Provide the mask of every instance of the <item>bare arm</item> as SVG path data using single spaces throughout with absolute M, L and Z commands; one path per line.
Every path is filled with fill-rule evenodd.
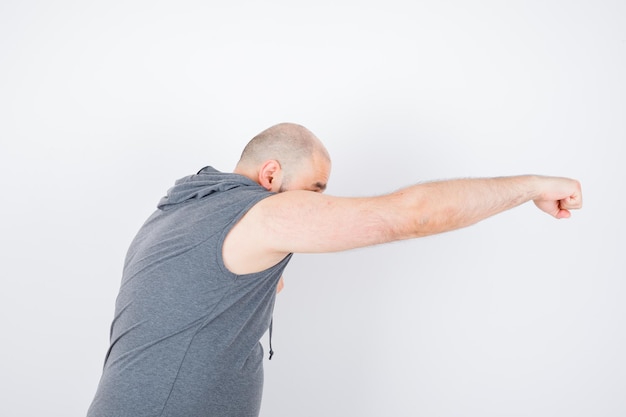
M 569 218 L 569 210 L 582 207 L 581 185 L 575 180 L 563 178 L 531 176 L 480 179 L 462 179 L 418 184 L 384 196 L 361 198 L 346 198 L 327 196 L 307 191 L 290 191 L 274 195 L 262 201 L 252 208 L 229 234 L 224 246 L 224 258 L 227 265 L 234 272 L 241 273 L 258 271 L 274 265 L 290 252 L 333 252 L 440 233 L 464 227 L 532 200 L 540 209 L 557 218 Z

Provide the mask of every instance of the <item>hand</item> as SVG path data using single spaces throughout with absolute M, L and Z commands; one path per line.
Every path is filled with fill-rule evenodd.
M 277 295 L 283 289 L 284 285 L 284 281 L 283 276 L 281 276 L 279 281 L 277 285 L 277 290 L 276 288 Z
M 541 181 L 540 188 L 540 197 L 534 200 L 535 205 L 540 209 L 558 219 L 567 218 L 571 216 L 570 210 L 575 209 L 580 209 L 582 206 L 582 194 L 580 182 L 572 179 L 553 177 L 538 177 Z

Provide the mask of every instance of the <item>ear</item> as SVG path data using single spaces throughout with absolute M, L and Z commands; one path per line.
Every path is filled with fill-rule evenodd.
M 280 163 L 276 160 L 269 160 L 263 163 L 259 171 L 258 178 L 258 183 L 263 187 L 269 191 L 276 192 L 279 190 L 282 182 L 282 171 Z

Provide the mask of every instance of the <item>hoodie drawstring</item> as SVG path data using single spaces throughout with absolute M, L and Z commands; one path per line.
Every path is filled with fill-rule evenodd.
M 274 352 L 272 348 L 272 340 L 273 322 L 273 317 L 272 317 L 269 328 L 269 360 L 271 360 L 274 354 Z

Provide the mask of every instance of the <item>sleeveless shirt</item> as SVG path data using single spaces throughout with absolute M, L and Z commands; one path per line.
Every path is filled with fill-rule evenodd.
M 227 269 L 222 258 L 222 246 L 227 234 L 248 210 L 261 200 L 273 194 L 244 176 L 219 172 L 211 167 L 206 167 L 197 174 L 180 179 L 159 202 L 157 211 L 148 218 L 132 242 L 127 254 L 110 334 L 110 345 L 97 391 L 88 412 L 88 417 L 257 417 L 260 409 L 263 381 L 263 350 L 260 340 L 270 325 L 278 281 L 291 255 L 273 267 L 259 273 L 236 275 Z

